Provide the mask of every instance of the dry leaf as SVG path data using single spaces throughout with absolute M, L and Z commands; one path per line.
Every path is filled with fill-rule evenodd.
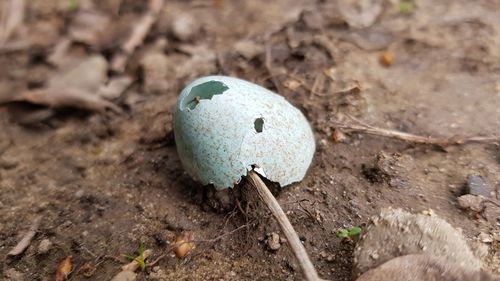
M 106 60 L 101 56 L 91 56 L 77 64 L 63 69 L 49 79 L 47 88 L 28 90 L 0 102 L 0 103 L 23 102 L 47 106 L 51 108 L 62 108 L 71 107 L 103 113 L 107 108 L 117 113 L 123 112 L 120 108 L 111 102 L 106 100 L 98 94 L 99 90 L 107 79 L 107 73 L 108 65 Z
M 71 272 L 72 268 L 72 256 L 68 256 L 63 260 L 61 261 L 56 270 L 55 277 L 55 281 L 62 281 L 66 280 L 66 279 Z
M 95 94 L 103 83 L 107 80 L 108 63 L 104 57 L 99 55 L 94 55 L 88 57 L 74 65 L 62 69 L 51 77 L 48 82 L 48 88 L 56 88 L 61 89 L 74 88 L 87 91 L 90 93 Z
M 0 16 L 0 45 L 3 45 L 11 36 L 22 24 L 24 20 L 25 14 L 25 0 L 12 0 L 10 1 L 2 1 L 1 6 L 0 12 L 2 12 Z
M 110 79 L 106 85 L 102 85 L 98 91 L 98 95 L 104 98 L 109 99 L 114 99 L 120 97 L 131 84 L 132 84 L 133 80 L 130 76 L 117 76 L 119 77 L 114 77 Z
M 189 232 L 184 234 L 178 235 L 175 240 L 174 248 L 174 252 L 177 258 L 181 259 L 185 257 L 194 247 L 194 243 L 192 241 L 192 236 Z
M 93 12 L 84 11 L 80 11 L 75 15 L 73 20 L 70 26 L 69 31 L 70 36 L 76 41 L 85 43 L 92 46 L 100 45 L 100 39 L 104 34 L 104 32 L 112 20 L 107 15 L 93 11 Z
M 73 107 L 103 113 L 106 109 L 110 109 L 117 113 L 121 113 L 122 111 L 118 106 L 98 96 L 83 90 L 75 89 L 59 89 L 46 89 L 26 91 L 17 96 L 13 97 L 9 102 L 25 102 L 43 105 L 53 108 L 58 108 Z
M 95 272 L 97 268 L 96 265 L 93 264 L 89 262 L 86 263 L 85 263 L 79 268 L 78 272 L 82 272 L 85 277 L 91 277 Z

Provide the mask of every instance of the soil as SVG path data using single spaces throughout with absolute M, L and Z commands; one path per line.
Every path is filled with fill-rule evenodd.
M 500 192 L 500 148 L 497 143 L 442 147 L 413 144 L 391 139 L 353 133 L 340 140 L 332 137 L 335 121 L 346 113 L 378 127 L 438 137 L 500 135 L 500 0 L 389 1 L 370 1 L 366 13 L 345 11 L 357 1 L 254 0 L 250 1 L 167 1 L 148 35 L 129 58 L 125 72 L 135 80 L 127 90 L 111 99 L 123 112 L 93 112 L 73 107 L 46 111 L 46 107 L 24 102 L 8 103 L 0 108 L 0 254 L 4 258 L 37 217 L 41 217 L 41 224 L 33 241 L 22 255 L 6 259 L 0 266 L 0 272 L 16 271 L 24 275 L 24 280 L 51 280 L 59 263 L 70 255 L 74 258 L 70 280 L 109 280 L 120 271 L 124 254 L 138 254 L 140 240 L 152 253 L 151 261 L 164 253 L 168 254 L 156 264 L 138 272 L 137 280 L 301 280 L 300 269 L 288 247 L 283 244 L 276 250 L 269 250 L 266 238 L 273 232 L 283 237 L 278 226 L 263 206 L 255 205 L 255 197 L 244 185 L 220 192 L 194 182 L 183 170 L 176 152 L 171 123 L 173 106 L 182 87 L 195 77 L 216 73 L 235 76 L 260 84 L 282 95 L 305 113 L 315 132 L 317 151 L 309 171 L 303 181 L 283 188 L 275 188 L 277 197 L 305 245 L 321 277 L 330 280 L 352 280 L 352 257 L 355 241 L 336 237 L 338 228 L 362 227 L 384 207 L 400 208 L 415 213 L 430 210 L 463 232 L 468 241 L 475 241 L 481 232 L 500 237 L 499 222 L 459 209 L 456 198 L 464 193 L 467 176 L 480 174 L 497 197 Z M 91 40 L 73 43 L 65 59 L 101 54 L 110 62 L 148 7 L 147 1 L 76 1 L 78 7 L 68 6 L 74 1 L 38 0 L 27 1 L 23 28 L 13 40 L 29 40 L 30 46 L 22 48 L 0 48 L 0 98 L 47 86 L 48 79 L 57 74 L 57 64 L 48 59 L 56 44 L 66 38 L 77 14 L 86 9 L 106 15 L 112 24 L 97 29 L 99 36 Z M 183 259 L 177 259 L 168 247 L 180 232 L 190 232 L 197 247 Z M 483 260 L 485 270 L 500 274 L 500 241 L 493 239 Z M 97 266 L 89 278 L 81 268 L 86 262 Z M 40 242 L 50 239 L 49 249 L 38 250 Z M 344 91 L 359 84 L 361 91 Z M 114 78 L 118 74 L 110 70 L 106 76 Z M 113 256 L 119 260 L 99 258 L 104 255 Z

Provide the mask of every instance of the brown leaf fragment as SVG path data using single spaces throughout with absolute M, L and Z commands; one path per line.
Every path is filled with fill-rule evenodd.
M 109 99 L 114 99 L 120 97 L 127 89 L 133 83 L 133 79 L 131 77 L 127 76 L 117 76 L 119 77 L 114 77 L 109 80 L 109 82 L 105 85 L 103 85 L 99 88 L 98 95 L 104 98 Z
M 141 45 L 149 32 L 151 28 L 156 21 L 161 10 L 164 4 L 164 0 L 149 0 L 149 9 L 143 16 L 135 25 L 128 39 L 121 45 L 122 52 L 114 56 L 111 63 L 111 69 L 117 72 L 122 72 L 124 71 L 130 55 L 134 52 L 137 47 Z
M 72 255 L 65 257 L 59 264 L 56 270 L 55 275 L 55 281 L 64 281 L 68 277 L 71 272 L 72 268 Z
M 23 102 L 46 106 L 50 108 L 63 108 L 70 107 L 103 113 L 107 108 L 117 113 L 123 112 L 119 107 L 99 95 L 99 90 L 107 79 L 107 71 L 108 67 L 107 62 L 102 56 L 96 55 L 85 58 L 62 69 L 52 76 L 47 83 L 47 87 L 39 89 L 28 90 L 2 100 L 0 104 L 18 102 Z M 27 118 L 38 120 L 37 115 L 32 118 Z M 47 115 L 42 113 L 44 119 Z M 123 81 L 126 85 L 129 81 Z
M 22 24 L 24 20 L 25 14 L 25 0 L 12 0 L 10 1 L 2 1 L 1 6 L 0 13 L 1 11 L 0 20 L 0 45 L 3 45 L 11 36 Z
M 78 270 L 78 272 L 81 272 L 84 276 L 88 278 L 92 276 L 95 272 L 97 268 L 97 266 L 89 262 L 85 262 Z
M 77 63 L 61 69 L 49 79 L 47 88 L 56 88 L 60 89 L 73 88 L 84 90 L 92 94 L 96 93 L 101 85 L 108 79 L 107 74 L 108 68 L 108 64 L 105 58 L 99 55 L 94 55 L 88 57 Z
M 33 222 L 29 230 L 12 250 L 7 253 L 7 256 L 16 256 L 24 252 L 29 245 L 36 234 L 40 225 L 40 221 L 41 221 L 40 217 L 37 217 Z
M 109 109 L 117 113 L 121 113 L 122 111 L 118 106 L 98 96 L 83 90 L 71 88 L 66 89 L 52 88 L 47 89 L 33 90 L 26 91 L 17 96 L 13 97 L 9 102 L 25 102 L 47 106 L 53 108 L 58 108 L 73 107 L 102 113 Z
M 86 11 L 79 11 L 75 16 L 73 20 L 69 29 L 69 33 L 73 40 L 85 43 L 92 46 L 100 45 L 100 39 L 103 35 L 112 20 L 107 15 L 93 11 L 92 12 Z

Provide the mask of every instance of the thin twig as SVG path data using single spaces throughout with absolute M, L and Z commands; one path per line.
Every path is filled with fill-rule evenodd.
M 2 26 L 0 26 L 0 45 L 2 45 L 9 39 L 16 29 L 20 27 L 24 21 L 25 11 L 25 0 L 12 0 L 8 2 L 4 2 L 2 15 L 3 19 Z
M 32 240 L 35 236 L 38 229 L 40 225 L 41 218 L 37 217 L 33 222 L 28 232 L 25 233 L 23 237 L 13 249 L 7 253 L 7 257 L 12 256 L 16 256 L 24 252 L 26 249 L 30 244 Z
M 394 130 L 379 128 L 368 124 L 351 116 L 347 117 L 353 121 L 348 123 L 334 122 L 335 128 L 346 130 L 352 132 L 362 133 L 384 137 L 397 139 L 418 144 L 425 144 L 443 146 L 461 145 L 471 143 L 491 143 L 500 142 L 500 136 L 484 136 L 462 137 L 443 138 L 439 138 L 428 136 L 422 136 Z
M 302 269 L 306 280 L 311 281 L 315 281 L 320 280 L 316 271 L 307 253 L 296 232 L 285 214 L 277 201 L 265 184 L 255 172 L 249 171 L 248 177 L 253 186 L 257 189 L 260 197 L 270 210 L 278 222 L 282 230 L 286 237 L 288 242 Z
M 134 27 L 130 36 L 124 43 L 121 48 L 123 52 L 114 56 L 111 64 L 111 68 L 115 71 L 119 72 L 123 72 L 125 68 L 128 61 L 129 56 L 134 52 L 137 47 L 141 45 L 149 32 L 151 28 L 158 18 L 159 15 L 164 4 L 164 0 L 149 0 L 149 9 L 143 16 L 138 23 L 134 25 Z

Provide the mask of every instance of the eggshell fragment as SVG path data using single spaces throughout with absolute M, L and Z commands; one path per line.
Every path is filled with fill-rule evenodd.
M 203 184 L 213 184 L 218 190 L 232 187 L 253 168 L 263 176 L 283 186 L 302 180 L 311 162 L 315 149 L 314 137 L 309 124 L 301 112 L 282 97 L 260 86 L 240 79 L 223 76 L 207 76 L 194 81 L 185 88 L 179 96 L 174 114 L 174 131 L 177 148 L 182 164 L 189 175 Z

